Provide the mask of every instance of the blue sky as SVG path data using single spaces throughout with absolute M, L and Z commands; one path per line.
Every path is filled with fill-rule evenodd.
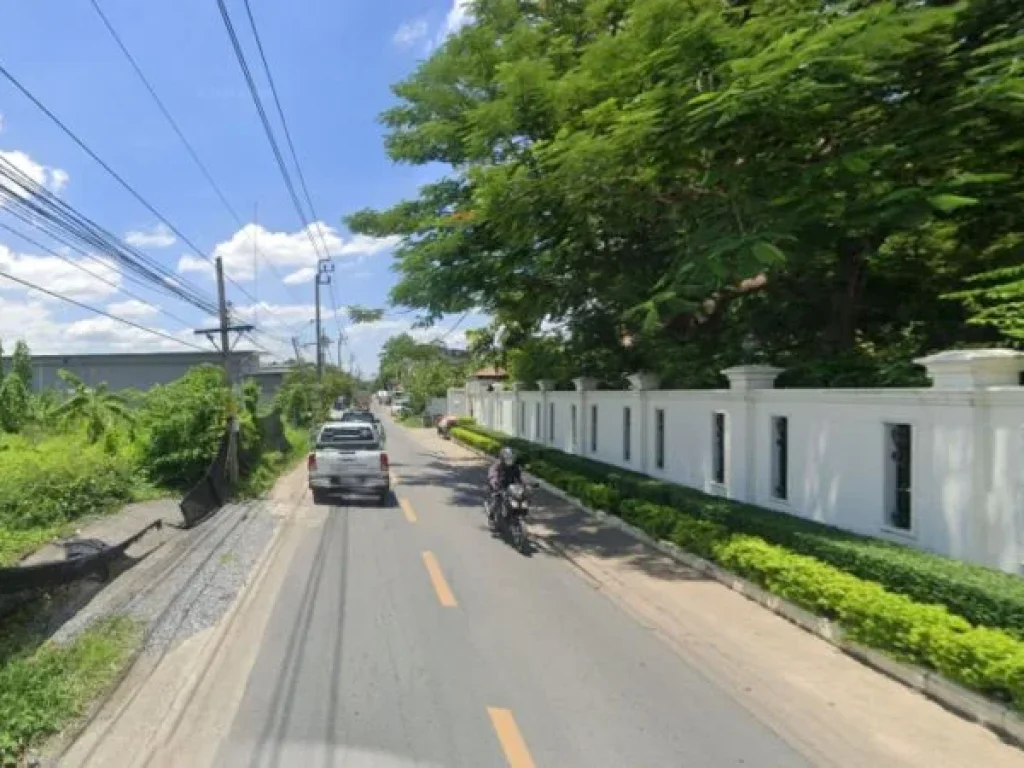
M 215 0 L 180 0 L 148 3 L 137 0 L 97 0 L 242 221 L 241 229 L 192 161 L 105 28 L 90 0 L 0 1 L 0 62 L 203 252 L 222 254 L 230 277 L 252 297 L 229 283 L 228 296 L 238 315 L 268 331 L 259 342 L 278 356 L 291 355 L 283 340 L 297 333 L 311 341 L 313 252 L 282 181 L 230 45 Z M 334 261 L 338 304 L 383 305 L 395 278 L 390 268 L 392 242 L 354 237 L 340 226 L 341 216 L 360 208 L 389 206 L 434 178 L 444 169 L 396 166 L 385 156 L 377 115 L 393 102 L 388 85 L 404 77 L 448 32 L 466 20 L 464 0 L 403 0 L 389 4 L 250 0 L 317 213 L 326 226 Z M 213 294 L 210 268 L 6 81 L 0 80 L 0 154 L 85 214 Z M 191 326 L 210 322 L 200 311 L 163 294 L 126 282 L 113 262 L 78 261 L 146 300 L 140 302 L 5 232 L 0 234 L 0 270 L 194 343 L 190 327 L 155 310 L 159 305 Z M 17 286 L 0 277 L 0 337 L 9 351 L 15 338 L 25 338 L 36 352 L 172 349 L 176 345 Z M 351 353 L 364 373 L 375 369 L 377 348 L 391 334 L 407 329 L 411 316 L 395 312 L 379 324 L 347 328 L 346 360 Z M 269 111 L 274 110 L 259 67 L 242 0 L 226 0 Z M 458 345 L 464 329 L 482 321 L 471 316 L 446 338 Z M 458 318 L 450 318 L 423 337 L 446 333 Z M 253 269 L 253 243 L 261 254 Z M 330 297 L 325 296 L 326 317 L 331 318 Z M 326 327 L 333 338 L 337 332 L 332 320 Z M 15 223 L 0 209 L 0 221 Z

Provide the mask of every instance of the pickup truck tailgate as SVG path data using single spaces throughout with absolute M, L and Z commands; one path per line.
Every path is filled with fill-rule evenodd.
M 309 459 L 309 487 L 322 489 L 386 491 L 389 486 L 389 470 L 387 457 L 383 450 L 375 426 L 367 423 L 333 423 L 323 427 L 318 434 L 315 448 Z
M 324 447 L 316 450 L 316 467 L 318 473 L 333 476 L 356 476 L 379 475 L 382 471 L 380 450 L 373 451 Z

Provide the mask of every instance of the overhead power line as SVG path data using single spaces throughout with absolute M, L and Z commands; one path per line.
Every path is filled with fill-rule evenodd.
M 315 223 L 325 259 L 330 257 L 329 251 L 312 198 L 309 191 L 282 106 L 271 69 L 268 63 L 249 0 L 244 0 L 244 4 L 251 29 L 276 108 L 295 169 L 309 209 L 311 220 Z
M 111 256 L 123 266 L 146 281 L 204 311 L 209 311 L 217 305 L 196 288 L 149 257 L 134 249 L 44 188 L 4 158 L 0 157 L 0 180 L 7 180 L 8 184 L 0 184 L 0 199 L 4 199 L 6 210 L 30 225 L 53 236 L 55 231 L 64 234 L 81 243 Z
M 216 194 L 227 211 L 241 230 L 245 224 L 213 177 L 209 170 L 164 103 L 115 28 L 100 6 L 98 0 L 89 0 L 112 38 L 148 92 L 168 123 L 183 145 L 197 167 Z M 292 291 L 274 265 L 269 259 L 262 259 L 290 293 Z
M 241 69 L 260 119 L 277 165 L 303 227 L 318 258 L 328 258 L 325 253 L 322 257 L 317 243 L 311 232 L 308 220 L 299 198 L 279 145 L 275 136 L 250 68 L 224 0 L 216 0 L 237 61 Z
M 190 156 L 220 200 L 240 228 L 244 226 L 240 217 L 234 209 L 191 144 L 182 131 L 146 76 L 114 27 L 100 6 L 97 0 L 91 0 L 92 5 L 109 33 L 119 48 L 186 149 Z
M 213 264 L 211 257 L 205 253 L 173 223 L 169 220 L 94 151 L 15 77 L 0 63 L 0 74 L 28 99 L 70 138 L 78 146 L 96 162 L 143 206 L 163 223 L 199 257 Z M 256 301 L 252 295 L 229 276 L 225 276 L 234 287 L 251 300 Z
M 0 276 L 30 289 L 38 291 L 54 298 L 95 314 L 158 337 L 204 352 L 209 351 L 202 347 L 190 343 L 159 330 L 147 327 L 125 318 L 120 317 L 70 298 L 0 270 Z
M 171 318 L 185 327 L 189 327 L 191 323 L 173 314 L 162 307 L 155 305 L 99 274 L 91 271 L 75 260 L 48 247 L 26 234 L 0 221 L 0 228 L 47 253 L 66 262 L 80 271 L 109 286 L 120 293 L 141 303 L 150 308 Z

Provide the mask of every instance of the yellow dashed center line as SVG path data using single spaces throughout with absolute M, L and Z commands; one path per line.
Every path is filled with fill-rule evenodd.
M 407 521 L 411 523 L 416 523 L 418 519 L 416 512 L 408 501 L 404 498 L 400 498 L 399 501 L 400 506 Z
M 436 558 L 432 552 L 426 551 L 422 556 L 433 586 L 440 602 L 443 607 L 457 607 L 457 602 L 442 572 L 439 564 Z
M 498 708 L 488 707 L 488 713 L 510 768 L 535 768 L 535 765 L 520 731 L 510 710 Z

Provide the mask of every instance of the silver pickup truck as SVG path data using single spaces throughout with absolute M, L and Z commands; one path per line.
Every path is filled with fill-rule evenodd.
M 317 433 L 314 448 L 308 458 L 308 481 L 315 504 L 324 503 L 330 494 L 372 495 L 384 504 L 390 496 L 390 481 L 388 457 L 382 446 L 379 434 L 372 424 L 358 422 L 344 423 L 334 422 L 323 425 Z

